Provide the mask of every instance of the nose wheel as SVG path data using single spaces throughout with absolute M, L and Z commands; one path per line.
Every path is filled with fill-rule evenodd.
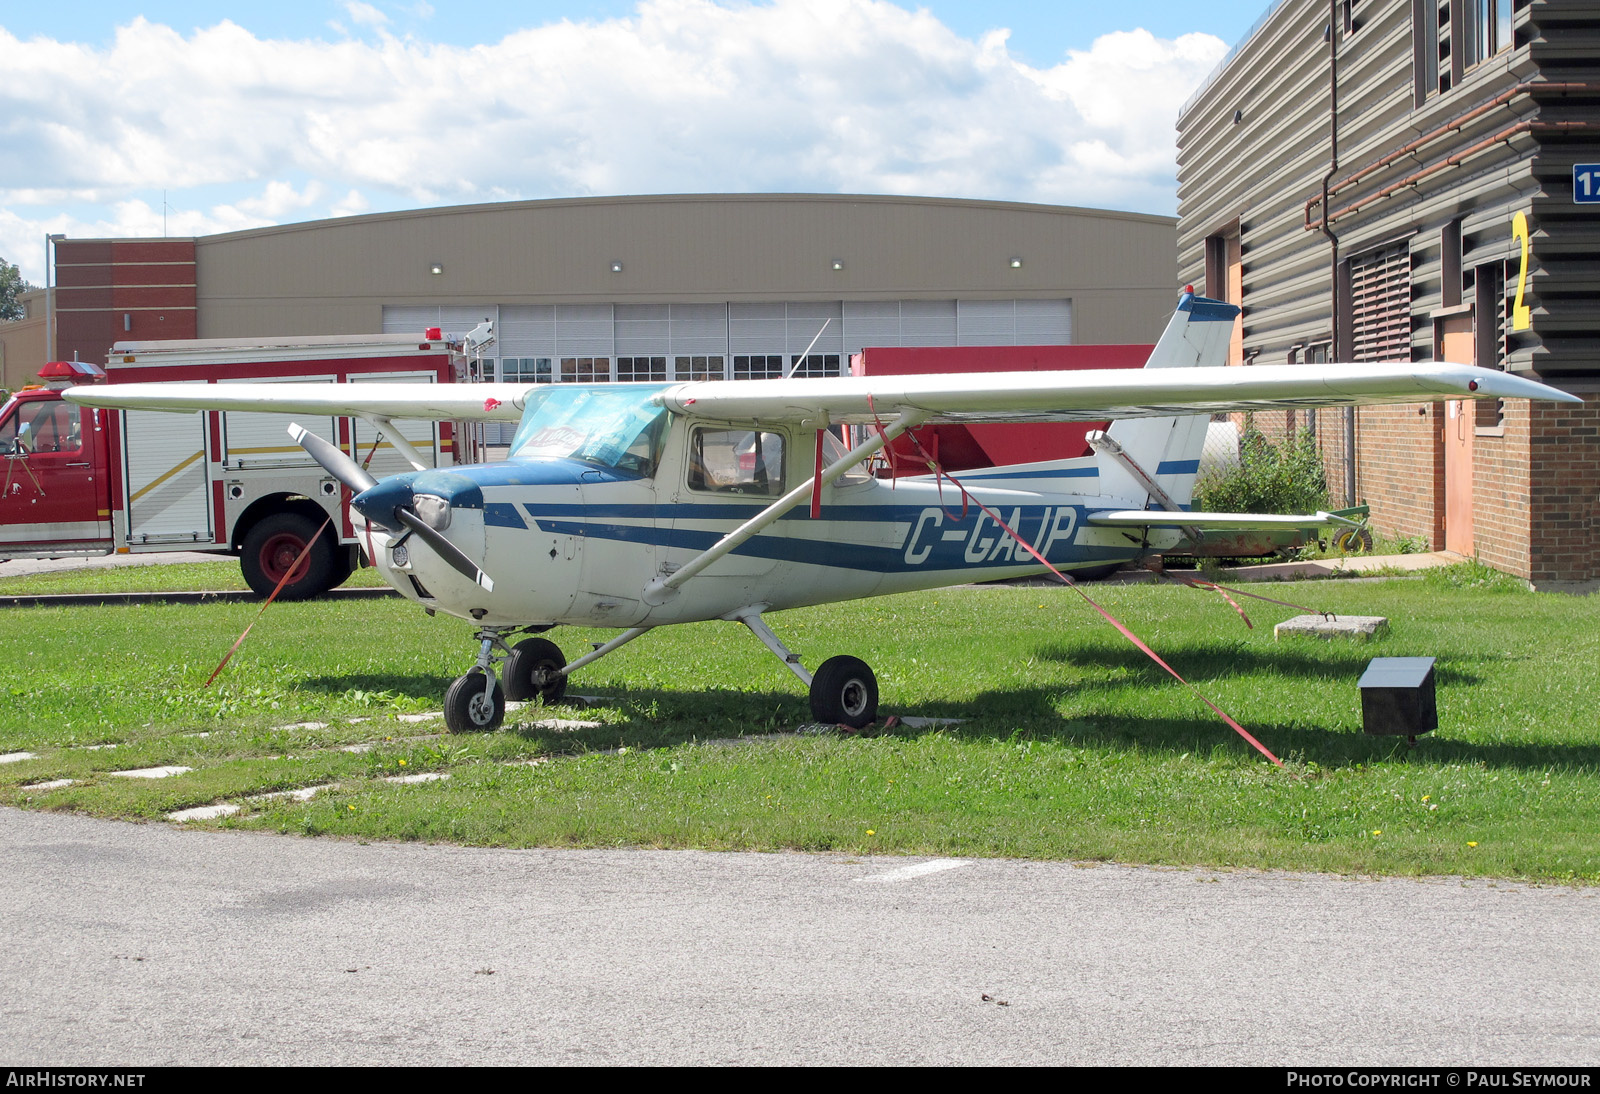
M 491 732 L 499 728 L 503 721 L 506 707 L 504 691 L 498 681 L 485 675 L 481 670 L 473 669 L 453 682 L 447 690 L 444 702 L 444 714 L 446 725 L 451 733 Z

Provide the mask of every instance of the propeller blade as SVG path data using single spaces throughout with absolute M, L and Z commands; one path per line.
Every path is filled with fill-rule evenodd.
M 399 507 L 394 514 L 402 523 L 460 573 L 470 578 L 487 591 L 493 591 L 493 580 L 444 535 L 426 523 L 411 510 Z
M 377 485 L 377 480 L 351 458 L 332 444 L 306 430 L 295 423 L 291 423 L 287 429 L 291 436 L 327 472 L 357 495 Z

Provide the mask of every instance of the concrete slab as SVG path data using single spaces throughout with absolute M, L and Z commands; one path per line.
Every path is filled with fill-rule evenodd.
M 1359 641 L 1368 641 L 1389 633 L 1388 618 L 1372 616 L 1337 616 L 1330 618 L 1319 615 L 1299 615 L 1274 626 L 1275 641 L 1286 637 L 1347 638 Z
M 452 777 L 447 773 L 429 772 L 385 777 L 383 781 L 399 784 L 410 784 L 446 780 Z
M 433 720 L 443 717 L 443 711 L 414 714 L 401 714 L 395 716 L 396 720 L 401 722 L 414 723 Z
M 5 764 L 19 762 L 37 758 L 37 754 L 30 752 L 21 751 L 9 753 L 0 754 L 0 764 Z
M 320 784 L 320 785 L 289 790 L 264 793 L 246 797 L 247 802 L 260 802 L 284 799 L 288 799 L 296 801 L 307 801 L 321 791 L 337 788 L 339 783 Z
M 212 805 L 190 808 L 169 813 L 164 816 L 166 820 L 179 822 L 211 819 L 236 814 L 242 809 L 240 805 L 229 803 L 220 803 Z
M 30 791 L 46 791 L 61 788 L 75 784 L 76 779 L 64 778 L 42 782 L 22 785 L 19 789 Z
M 558 731 L 570 731 L 593 728 L 600 728 L 602 723 L 584 720 L 562 719 L 542 719 L 526 723 L 526 724 L 534 727 Z
M 113 742 L 109 744 L 103 744 L 86 746 L 82 746 L 83 749 L 93 751 L 114 749 L 119 746 Z
M 190 772 L 192 768 L 178 765 L 110 772 L 106 774 L 123 777 L 154 779 L 170 777 Z
M 307 721 L 270 727 L 270 732 L 277 732 L 293 730 L 312 730 L 326 728 L 329 723 L 317 721 Z

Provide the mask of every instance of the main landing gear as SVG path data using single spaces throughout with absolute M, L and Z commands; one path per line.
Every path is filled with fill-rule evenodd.
M 444 714 L 447 727 L 451 733 L 492 732 L 503 723 L 507 700 L 524 701 L 538 698 L 549 704 L 564 698 L 568 675 L 649 631 L 648 627 L 633 628 L 568 664 L 560 648 L 542 637 L 531 637 L 509 647 L 505 639 L 520 627 L 481 627 L 476 634 L 481 646 L 476 665 L 447 688 Z M 755 605 L 723 617 L 746 625 L 808 688 L 812 716 L 817 722 L 863 729 L 876 721 L 879 695 L 875 674 L 865 662 L 850 656 L 835 656 L 823 662 L 813 676 L 760 618 L 766 605 Z
M 842 725 L 861 730 L 877 720 L 878 688 L 874 673 L 865 662 L 851 656 L 835 656 L 823 662 L 814 675 L 806 671 L 795 654 L 782 643 L 760 617 L 764 606 L 752 606 L 725 617 L 743 623 L 808 687 L 812 716 L 816 721 L 830 725 Z

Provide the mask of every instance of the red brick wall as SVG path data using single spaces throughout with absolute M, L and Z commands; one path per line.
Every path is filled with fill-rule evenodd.
M 64 240 L 56 243 L 56 356 L 103 363 L 113 341 L 197 338 L 197 302 L 194 241 L 190 239 L 152 239 L 148 240 Z
M 1587 394 L 1583 406 L 1539 402 L 1526 405 L 1530 421 L 1530 504 L 1532 528 L 1529 577 L 1536 585 L 1548 582 L 1588 582 L 1600 579 L 1600 562 L 1594 541 L 1600 525 L 1597 507 L 1600 503 L 1600 395 Z
M 1444 466 L 1438 431 L 1440 410 L 1434 403 L 1359 407 L 1356 425 L 1356 501 L 1370 504 L 1372 526 L 1383 537 L 1417 537 L 1436 549 L 1442 546 Z M 1343 411 L 1335 409 L 1319 413 L 1320 433 L 1333 499 L 1343 498 Z
M 1525 578 L 1531 577 L 1530 562 L 1531 525 L 1529 440 L 1531 403 L 1521 400 L 1506 400 L 1502 424 L 1503 436 L 1477 432 L 1473 440 L 1473 532 L 1474 554 L 1485 563 L 1497 569 Z

